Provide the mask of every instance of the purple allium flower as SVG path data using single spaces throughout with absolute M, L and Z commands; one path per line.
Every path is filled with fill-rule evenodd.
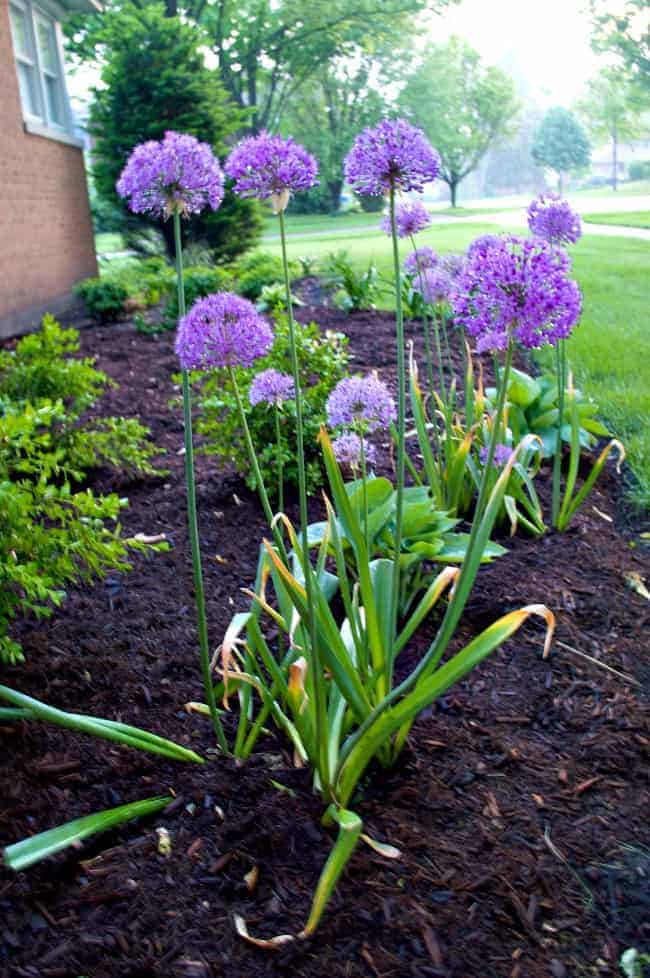
M 457 278 L 464 269 L 466 260 L 465 256 L 461 254 L 452 254 L 454 253 L 441 256 L 441 264 L 452 278 L 453 279 Z
M 570 243 L 575 243 L 582 235 L 581 217 L 572 209 L 567 201 L 553 193 L 540 196 L 531 202 L 527 212 L 529 229 L 535 236 L 555 245 Z
M 419 270 L 436 266 L 440 260 L 437 254 L 429 247 L 422 247 L 411 252 L 405 259 L 403 265 L 405 273 L 412 276 L 418 275 Z
M 397 204 L 395 211 L 395 220 L 398 237 L 403 238 L 413 236 L 431 224 L 431 217 L 423 203 L 418 199 Z M 381 229 L 388 235 L 392 234 L 390 215 L 386 215 L 382 220 Z
M 253 304 L 233 293 L 222 292 L 197 300 L 187 314 L 180 320 L 176 336 L 175 349 L 184 370 L 239 366 L 248 367 L 268 352 L 273 342 L 273 334 L 269 325 L 258 313 Z
M 467 250 L 467 259 L 471 258 L 476 254 L 483 254 L 494 245 L 499 243 L 501 239 L 498 235 L 490 234 L 486 234 L 478 237 L 471 242 Z
M 413 191 L 422 192 L 425 184 L 434 180 L 440 171 L 440 158 L 421 131 L 400 118 L 399 120 L 382 120 L 376 127 L 363 130 L 356 138 L 344 164 L 346 180 L 357 193 L 364 195 L 381 195 L 395 188 L 405 192 Z
M 129 157 L 116 186 L 119 195 L 129 199 L 129 207 L 134 212 L 166 217 L 177 211 L 182 215 L 197 214 L 208 206 L 217 211 L 222 202 L 224 191 L 224 180 L 222 170 L 209 145 L 201 142 L 191 136 L 168 131 L 162 141 L 148 141 L 137 146 Z
M 250 403 L 254 406 L 260 403 L 265 403 L 271 406 L 280 407 L 285 400 L 293 399 L 295 395 L 294 382 L 292 377 L 273 368 L 269 368 L 259 373 L 254 377 L 249 394 Z
M 453 282 L 451 277 L 444 266 L 440 264 L 431 268 L 427 268 L 413 278 L 412 287 L 414 291 L 419 293 L 426 304 L 433 305 L 448 301 Z
M 338 383 L 329 396 L 326 407 L 329 426 L 334 428 L 351 426 L 366 432 L 371 432 L 380 428 L 387 428 L 396 417 L 395 403 L 386 385 L 374 374 L 370 374 L 365 377 L 360 376 L 345 378 Z
M 374 464 L 376 460 L 376 455 L 374 446 L 365 439 L 362 439 L 356 432 L 348 431 L 342 434 L 332 442 L 332 446 L 335 458 L 342 465 L 347 465 L 355 470 L 361 466 L 361 453 L 362 445 L 367 464 Z
M 469 250 L 465 268 L 454 284 L 450 298 L 456 322 L 477 338 L 477 352 L 506 349 L 510 334 L 527 348 L 536 348 L 569 336 L 581 313 L 581 296 L 577 284 L 568 278 L 570 260 L 564 251 L 536 238 L 523 239 L 516 236 L 503 236 Z
M 291 192 L 308 190 L 318 184 L 318 166 L 314 157 L 292 139 L 275 136 L 263 132 L 258 136 L 246 138 L 233 149 L 225 164 L 226 175 L 235 181 L 234 191 L 242 197 L 272 198 L 283 205 L 278 209 L 285 209 Z
M 513 450 L 507 445 L 499 442 L 495 447 L 492 465 L 498 468 L 505 466 L 509 460 Z M 489 446 L 485 445 L 480 449 L 479 456 L 481 464 L 485 465 L 487 461 Z

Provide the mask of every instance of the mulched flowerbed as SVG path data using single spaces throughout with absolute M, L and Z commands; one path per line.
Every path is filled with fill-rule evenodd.
M 64 708 L 125 720 L 191 745 L 210 759 L 204 766 L 174 764 L 37 724 L 3 727 L 0 784 L 0 839 L 4 844 L 100 808 L 171 790 L 177 795 L 168 812 L 102 836 L 17 876 L 0 871 L 0 975 L 36 978 L 280 978 L 407 978 L 570 978 L 618 974 L 617 961 L 625 947 L 650 948 L 650 790 L 648 777 L 650 650 L 650 603 L 627 584 L 630 572 L 650 578 L 647 546 L 621 507 L 621 483 L 608 471 L 567 534 L 508 540 L 509 554 L 480 572 L 460 630 L 465 640 L 510 609 L 543 601 L 558 614 L 557 646 L 549 659 L 542 660 L 541 627 L 529 625 L 416 723 L 400 764 L 392 773 L 372 772 L 357 810 L 371 835 L 401 848 L 401 859 L 389 863 L 366 847 L 358 849 L 314 939 L 271 953 L 252 948 L 235 935 L 231 914 L 240 912 L 255 934 L 297 933 L 304 923 L 314 885 L 332 845 L 306 772 L 294 770 L 285 743 L 269 735 L 244 769 L 216 757 L 207 719 L 184 711 L 185 702 L 201 698 L 185 513 L 181 415 L 168 409 L 176 363 L 171 334 L 152 340 L 123 325 L 83 330 L 82 350 L 121 385 L 103 398 L 101 412 L 141 417 L 165 451 L 166 476 L 127 483 L 100 472 L 93 486 L 116 489 L 131 500 L 122 522 L 128 532 L 166 533 L 170 552 L 136 557 L 132 572 L 70 592 L 64 607 L 47 622 L 24 621 L 16 628 L 27 658 L 24 666 L 3 670 L 3 681 Z M 213 459 L 198 457 L 198 493 L 212 646 L 218 645 L 234 609 L 246 605 L 239 589 L 252 583 L 264 522 L 259 505 L 238 477 L 217 471 Z M 300 318 L 316 317 L 323 327 L 346 330 L 357 369 L 377 368 L 385 379 L 394 380 L 393 319 L 386 313 L 341 314 L 333 310 L 302 308 Z M 413 661 L 426 645 L 436 622 L 427 623 L 406 655 Z M 635 679 L 628 683 L 565 648 L 586 653 Z M 170 831 L 172 855 L 158 855 L 156 826 Z M 252 893 L 244 878 L 256 866 L 260 874 Z M 406 327 L 420 354 L 419 326 Z

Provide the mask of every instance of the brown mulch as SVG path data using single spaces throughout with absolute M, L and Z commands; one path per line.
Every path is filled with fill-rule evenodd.
M 0 841 L 5 844 L 100 808 L 172 790 L 177 797 L 168 813 L 113 831 L 18 875 L 0 871 L 0 974 L 16 978 L 280 978 L 407 978 L 574 978 L 618 974 L 616 961 L 627 947 L 650 948 L 650 812 L 648 692 L 650 681 L 650 603 L 627 585 L 630 572 L 650 580 L 647 546 L 623 508 L 620 482 L 608 470 L 567 534 L 505 541 L 510 553 L 481 570 L 460 629 L 465 641 L 506 611 L 533 602 L 546 602 L 558 614 L 557 644 L 549 660 L 542 660 L 542 628 L 532 623 L 418 720 L 398 768 L 387 774 L 371 773 L 355 806 L 371 835 L 400 847 L 401 859 L 389 863 L 365 846 L 358 848 L 314 938 L 271 954 L 252 948 L 235 935 L 231 915 L 242 913 L 254 934 L 296 933 L 303 926 L 314 886 L 332 845 L 306 771 L 294 770 L 285 742 L 270 734 L 243 769 L 216 756 L 208 720 L 183 710 L 187 700 L 201 700 L 184 496 L 181 419 L 168 408 L 176 366 L 171 336 L 143 337 L 124 325 L 84 330 L 81 348 L 121 385 L 105 394 L 100 411 L 141 417 L 166 453 L 167 475 L 128 483 L 101 472 L 94 485 L 130 497 L 123 521 L 127 532 L 165 533 L 172 546 L 169 552 L 135 557 L 133 571 L 71 592 L 49 622 L 22 621 L 14 631 L 25 647 L 26 664 L 3 671 L 2 681 L 59 706 L 134 723 L 193 746 L 210 760 L 204 767 L 171 763 L 45 726 L 21 724 L 1 728 Z M 256 500 L 236 475 L 218 472 L 211 458 L 198 457 L 198 496 L 212 646 L 217 646 L 235 608 L 246 606 L 240 589 L 253 581 L 264 520 Z M 304 307 L 299 315 L 348 332 L 356 370 L 375 368 L 391 382 L 394 376 L 393 320 L 387 313 L 354 314 Z M 405 655 L 411 666 L 426 645 L 434 623 L 425 625 Z M 634 678 L 628 682 L 584 660 L 566 645 Z M 155 827 L 170 831 L 172 855 L 159 855 Z M 406 331 L 421 356 L 419 326 L 410 323 Z M 251 893 L 244 876 L 257 866 L 260 875 Z

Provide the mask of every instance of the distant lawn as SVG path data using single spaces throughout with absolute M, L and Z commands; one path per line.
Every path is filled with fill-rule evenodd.
M 585 223 L 614 225 L 623 227 L 646 228 L 650 229 L 650 211 L 634 211 L 632 212 L 619 212 L 600 214 L 585 214 L 582 218 Z
M 581 322 L 569 344 L 570 360 L 581 388 L 596 400 L 606 423 L 625 444 L 629 463 L 638 481 L 631 491 L 632 498 L 643 507 L 650 507 L 650 360 L 647 352 L 650 323 L 647 301 L 648 270 L 650 266 L 650 243 L 639 240 L 586 234 L 572 251 L 575 273 L 584 294 L 584 309 Z M 289 256 L 295 258 L 308 255 L 317 261 L 317 272 L 323 269 L 327 253 L 345 249 L 358 270 L 364 270 L 372 257 L 382 277 L 391 278 L 390 243 L 388 237 L 373 229 L 366 234 L 345 235 L 345 228 L 331 218 L 321 233 L 301 236 L 289 241 Z M 441 252 L 463 251 L 477 235 L 498 231 L 493 224 L 438 225 L 418 236 L 418 245 L 428 245 Z M 266 241 L 264 248 L 279 254 L 279 243 Z M 389 288 L 381 304 L 390 308 L 391 297 Z
M 329 233 L 334 230 L 367 228 L 377 230 L 381 223 L 383 216 L 382 211 L 370 213 L 355 211 L 346 211 L 336 215 L 318 214 L 303 214 L 293 215 L 289 210 L 287 218 L 294 233 Z M 466 208 L 461 206 L 453 207 L 437 204 L 427 205 L 434 221 L 440 218 L 458 218 L 479 217 L 486 214 L 500 213 L 507 210 L 522 210 L 517 206 L 493 206 L 474 208 Z M 278 236 L 279 232 L 277 218 L 268 213 L 265 217 L 264 239 Z

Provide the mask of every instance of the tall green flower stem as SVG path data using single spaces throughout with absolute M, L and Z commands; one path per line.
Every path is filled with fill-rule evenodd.
M 228 752 L 228 745 L 218 712 L 211 675 L 209 643 L 199 536 L 196 500 L 196 490 L 192 428 L 191 394 L 189 374 L 187 370 L 182 369 L 182 380 L 186 487 L 187 493 L 188 525 L 192 558 L 201 668 L 205 694 L 211 719 L 219 745 L 224 752 Z M 180 214 L 176 209 L 173 215 L 177 281 L 179 318 L 183 317 L 186 311 L 185 302 Z
M 295 328 L 286 241 L 286 232 L 284 210 L 288 201 L 280 201 L 278 209 L 284 282 L 288 317 L 292 372 L 294 383 L 296 410 L 296 429 L 300 516 L 303 552 L 305 564 L 304 572 L 309 635 L 312 653 L 313 679 L 316 702 L 315 721 L 315 734 L 319 748 L 321 759 L 320 772 L 329 771 L 328 748 L 325 732 L 327 728 L 327 711 L 323 672 L 317 638 L 312 574 L 309 563 L 308 517 L 306 479 L 304 451 L 304 434 L 300 375 L 295 334 Z M 322 785 L 324 795 L 327 799 L 331 794 L 329 782 Z
M 564 340 L 558 340 L 556 347 L 556 370 L 558 389 L 558 423 L 555 454 L 553 464 L 552 493 L 552 525 L 557 528 L 560 511 L 561 478 L 562 458 L 562 429 L 564 421 L 564 405 L 567 371 L 567 365 L 566 344 Z
M 390 215 L 396 302 L 396 326 L 398 379 L 397 430 L 398 437 L 397 452 L 397 473 L 395 531 L 395 559 L 393 564 L 392 587 L 392 603 L 390 625 L 391 638 L 396 635 L 397 627 L 399 591 L 400 585 L 400 565 L 399 556 L 401 552 L 406 451 L 405 446 L 406 435 L 405 414 L 406 389 L 405 345 L 401 288 L 401 277 L 396 215 L 395 187 L 391 185 L 390 192 Z
M 275 421 L 276 447 L 277 459 L 276 457 L 277 469 L 278 491 L 278 512 L 284 512 L 284 478 L 283 471 L 282 448 L 280 417 L 280 410 L 277 404 L 274 405 Z

